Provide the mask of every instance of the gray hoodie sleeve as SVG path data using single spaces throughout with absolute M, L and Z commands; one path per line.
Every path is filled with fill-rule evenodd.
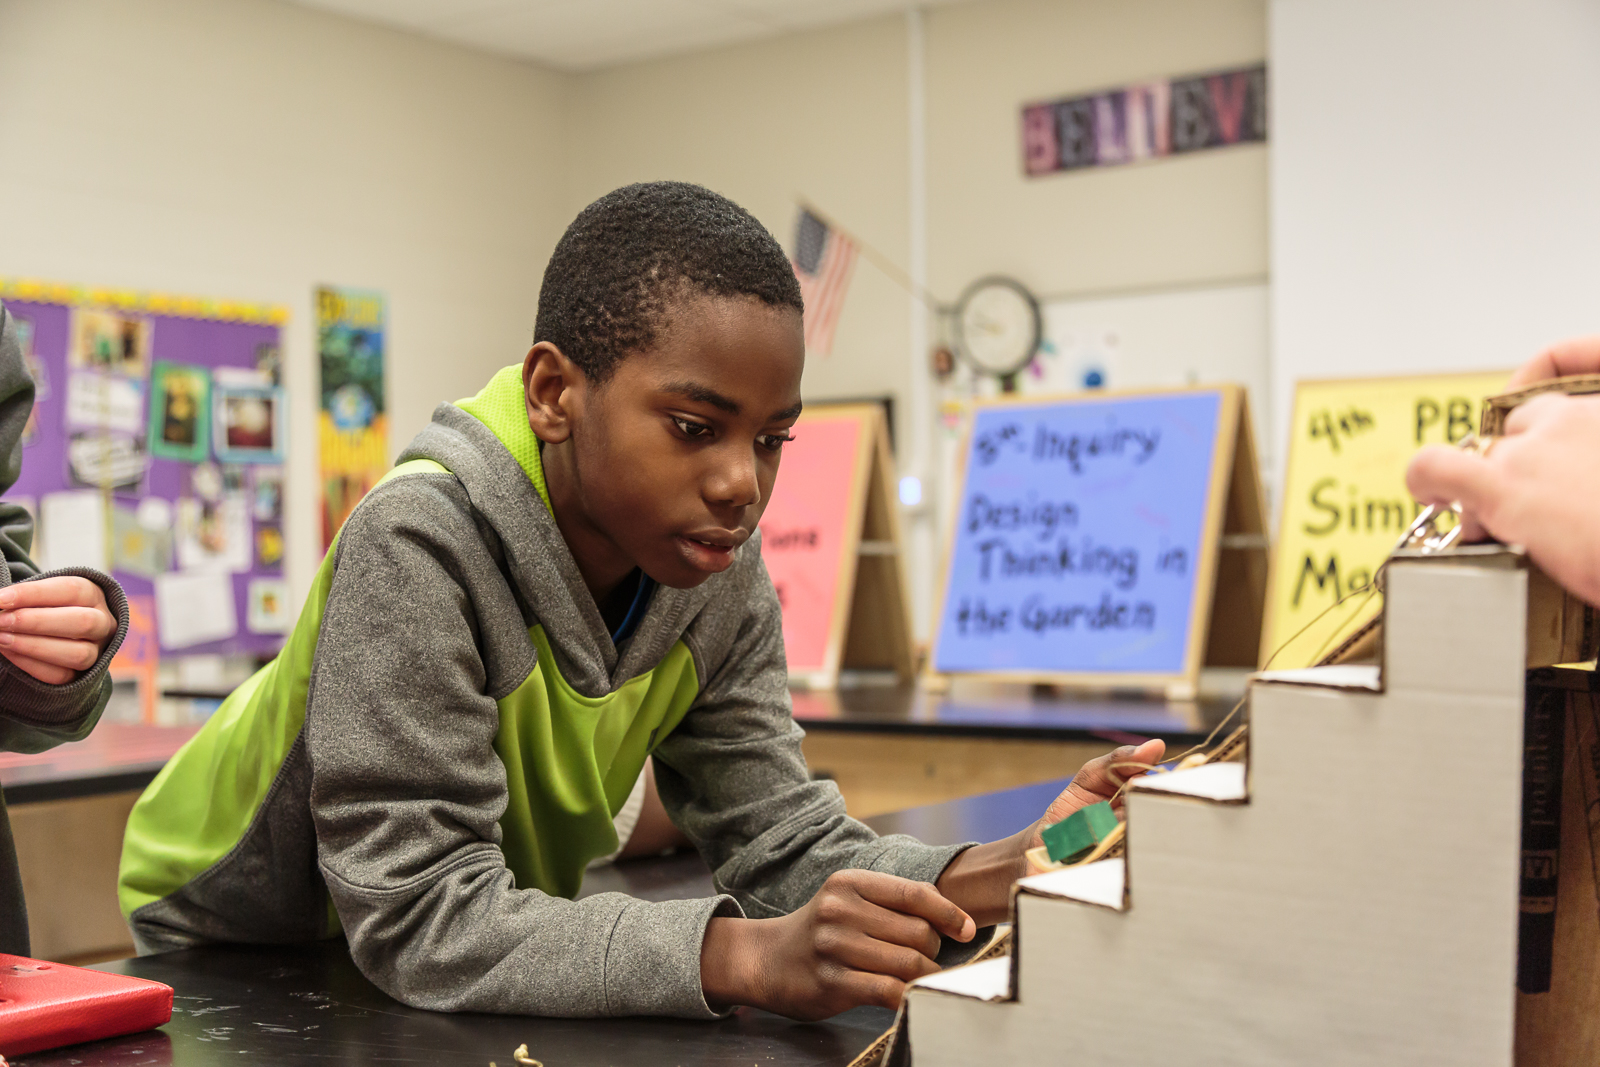
M 571 1016 L 646 1014 L 714 1017 L 701 992 L 698 958 L 704 927 L 714 914 L 740 914 L 729 897 L 654 903 L 610 893 L 572 901 L 517 887 L 501 853 L 498 822 L 508 803 L 506 772 L 494 750 L 499 698 L 516 689 L 533 665 L 533 650 L 509 587 L 482 579 L 497 567 L 490 541 L 475 523 L 461 485 L 452 475 L 410 475 L 404 494 L 380 486 L 353 514 L 343 531 L 312 674 L 305 733 L 312 771 L 311 800 L 319 862 L 357 965 L 376 984 L 406 1004 L 427 1009 Z
M 64 685 L 43 683 L 0 657 L 0 750 L 36 752 L 86 736 L 96 723 L 110 694 L 109 664 L 125 636 L 128 623 L 127 604 L 120 585 L 103 572 L 86 568 L 68 568 L 41 575 L 28 555 L 32 536 L 32 520 L 25 508 L 12 503 L 0 502 L 0 553 L 6 565 L 0 568 L 0 587 L 22 581 L 65 575 L 81 576 L 99 585 L 119 626 L 95 664 Z M 0 492 L 8 491 L 19 475 L 22 457 L 21 439 L 33 405 L 34 390 L 9 313 L 0 306 Z
M 967 844 L 934 847 L 905 835 L 881 836 L 848 815 L 836 784 L 811 779 L 801 751 L 803 732 L 792 718 L 779 601 L 759 555 L 759 539 L 742 549 L 750 557 L 725 576 L 745 586 L 720 592 L 717 603 L 746 603 L 744 615 L 721 612 L 698 620 L 688 633 L 696 651 L 711 665 L 703 694 L 676 730 L 655 750 L 658 791 L 671 818 L 691 839 L 712 868 L 717 890 L 731 894 L 751 918 L 785 915 L 806 904 L 830 874 L 848 868 L 873 870 L 931 883 Z

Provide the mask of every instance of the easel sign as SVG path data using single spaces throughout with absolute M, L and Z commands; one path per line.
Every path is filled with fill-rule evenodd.
M 1279 527 L 1260 658 L 1274 669 L 1302 668 L 1317 662 L 1334 641 L 1353 633 L 1381 611 L 1381 597 L 1363 595 L 1379 567 L 1421 509 L 1406 490 L 1405 471 L 1414 453 L 1428 443 L 1454 444 L 1478 429 L 1484 398 L 1502 391 L 1509 371 L 1378 378 L 1301 381 L 1296 386 Z
M 904 679 L 913 673 L 912 642 L 884 409 L 874 404 L 809 405 L 793 430 L 795 441 L 786 445 L 773 497 L 761 520 L 762 556 L 782 604 L 785 647 L 791 683 L 812 688 L 836 687 L 841 669 L 892 671 Z
M 1266 577 L 1265 516 L 1244 390 L 1235 384 L 1206 388 L 1002 400 L 981 404 L 974 414 L 954 520 L 932 661 L 934 675 L 976 674 L 999 679 L 1106 688 L 1159 689 L 1178 699 L 1196 694 L 1201 665 L 1254 666 Z

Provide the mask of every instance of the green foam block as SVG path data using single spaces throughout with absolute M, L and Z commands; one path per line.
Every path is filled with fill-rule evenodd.
M 1065 819 L 1044 829 L 1041 834 L 1051 860 L 1060 863 L 1069 862 L 1094 848 L 1118 825 L 1118 819 L 1109 802 L 1103 801 L 1078 810 Z

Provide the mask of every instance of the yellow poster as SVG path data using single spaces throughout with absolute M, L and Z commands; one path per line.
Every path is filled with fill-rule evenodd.
M 1415 451 L 1429 443 L 1455 444 L 1478 427 L 1483 399 L 1502 391 L 1510 371 L 1408 377 L 1300 382 L 1297 386 L 1262 650 L 1263 662 L 1276 670 L 1309 666 L 1379 610 L 1381 598 L 1370 594 L 1372 577 L 1421 508 L 1406 491 L 1405 470 Z

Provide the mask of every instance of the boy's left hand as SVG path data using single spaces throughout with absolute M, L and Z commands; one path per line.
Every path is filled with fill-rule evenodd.
M 0 655 L 23 671 L 46 684 L 64 684 L 95 664 L 118 625 L 99 586 L 83 577 L 59 576 L 13 584 L 0 589 Z
M 1041 830 L 1082 808 L 1101 801 L 1112 800 L 1125 781 L 1144 772 L 1138 767 L 1123 765 L 1156 764 L 1165 753 L 1165 742 L 1157 738 L 1136 746 L 1124 746 L 1084 764 L 1040 820 L 1009 838 L 973 847 L 959 854 L 945 869 L 935 884 L 939 891 L 983 927 L 1007 919 L 1011 883 L 1027 873 L 1026 851 L 1042 844 Z M 1120 798 L 1113 805 L 1121 808 Z
M 1146 773 L 1139 765 L 1156 765 L 1165 754 L 1165 741 L 1153 738 L 1138 746 L 1124 746 L 1084 764 L 1065 789 L 1047 809 L 1043 817 L 1032 826 L 1027 849 L 1043 845 L 1042 829 L 1063 820 L 1076 811 L 1102 801 L 1112 800 L 1114 809 L 1120 814 L 1124 805 L 1118 792 L 1126 781 Z

